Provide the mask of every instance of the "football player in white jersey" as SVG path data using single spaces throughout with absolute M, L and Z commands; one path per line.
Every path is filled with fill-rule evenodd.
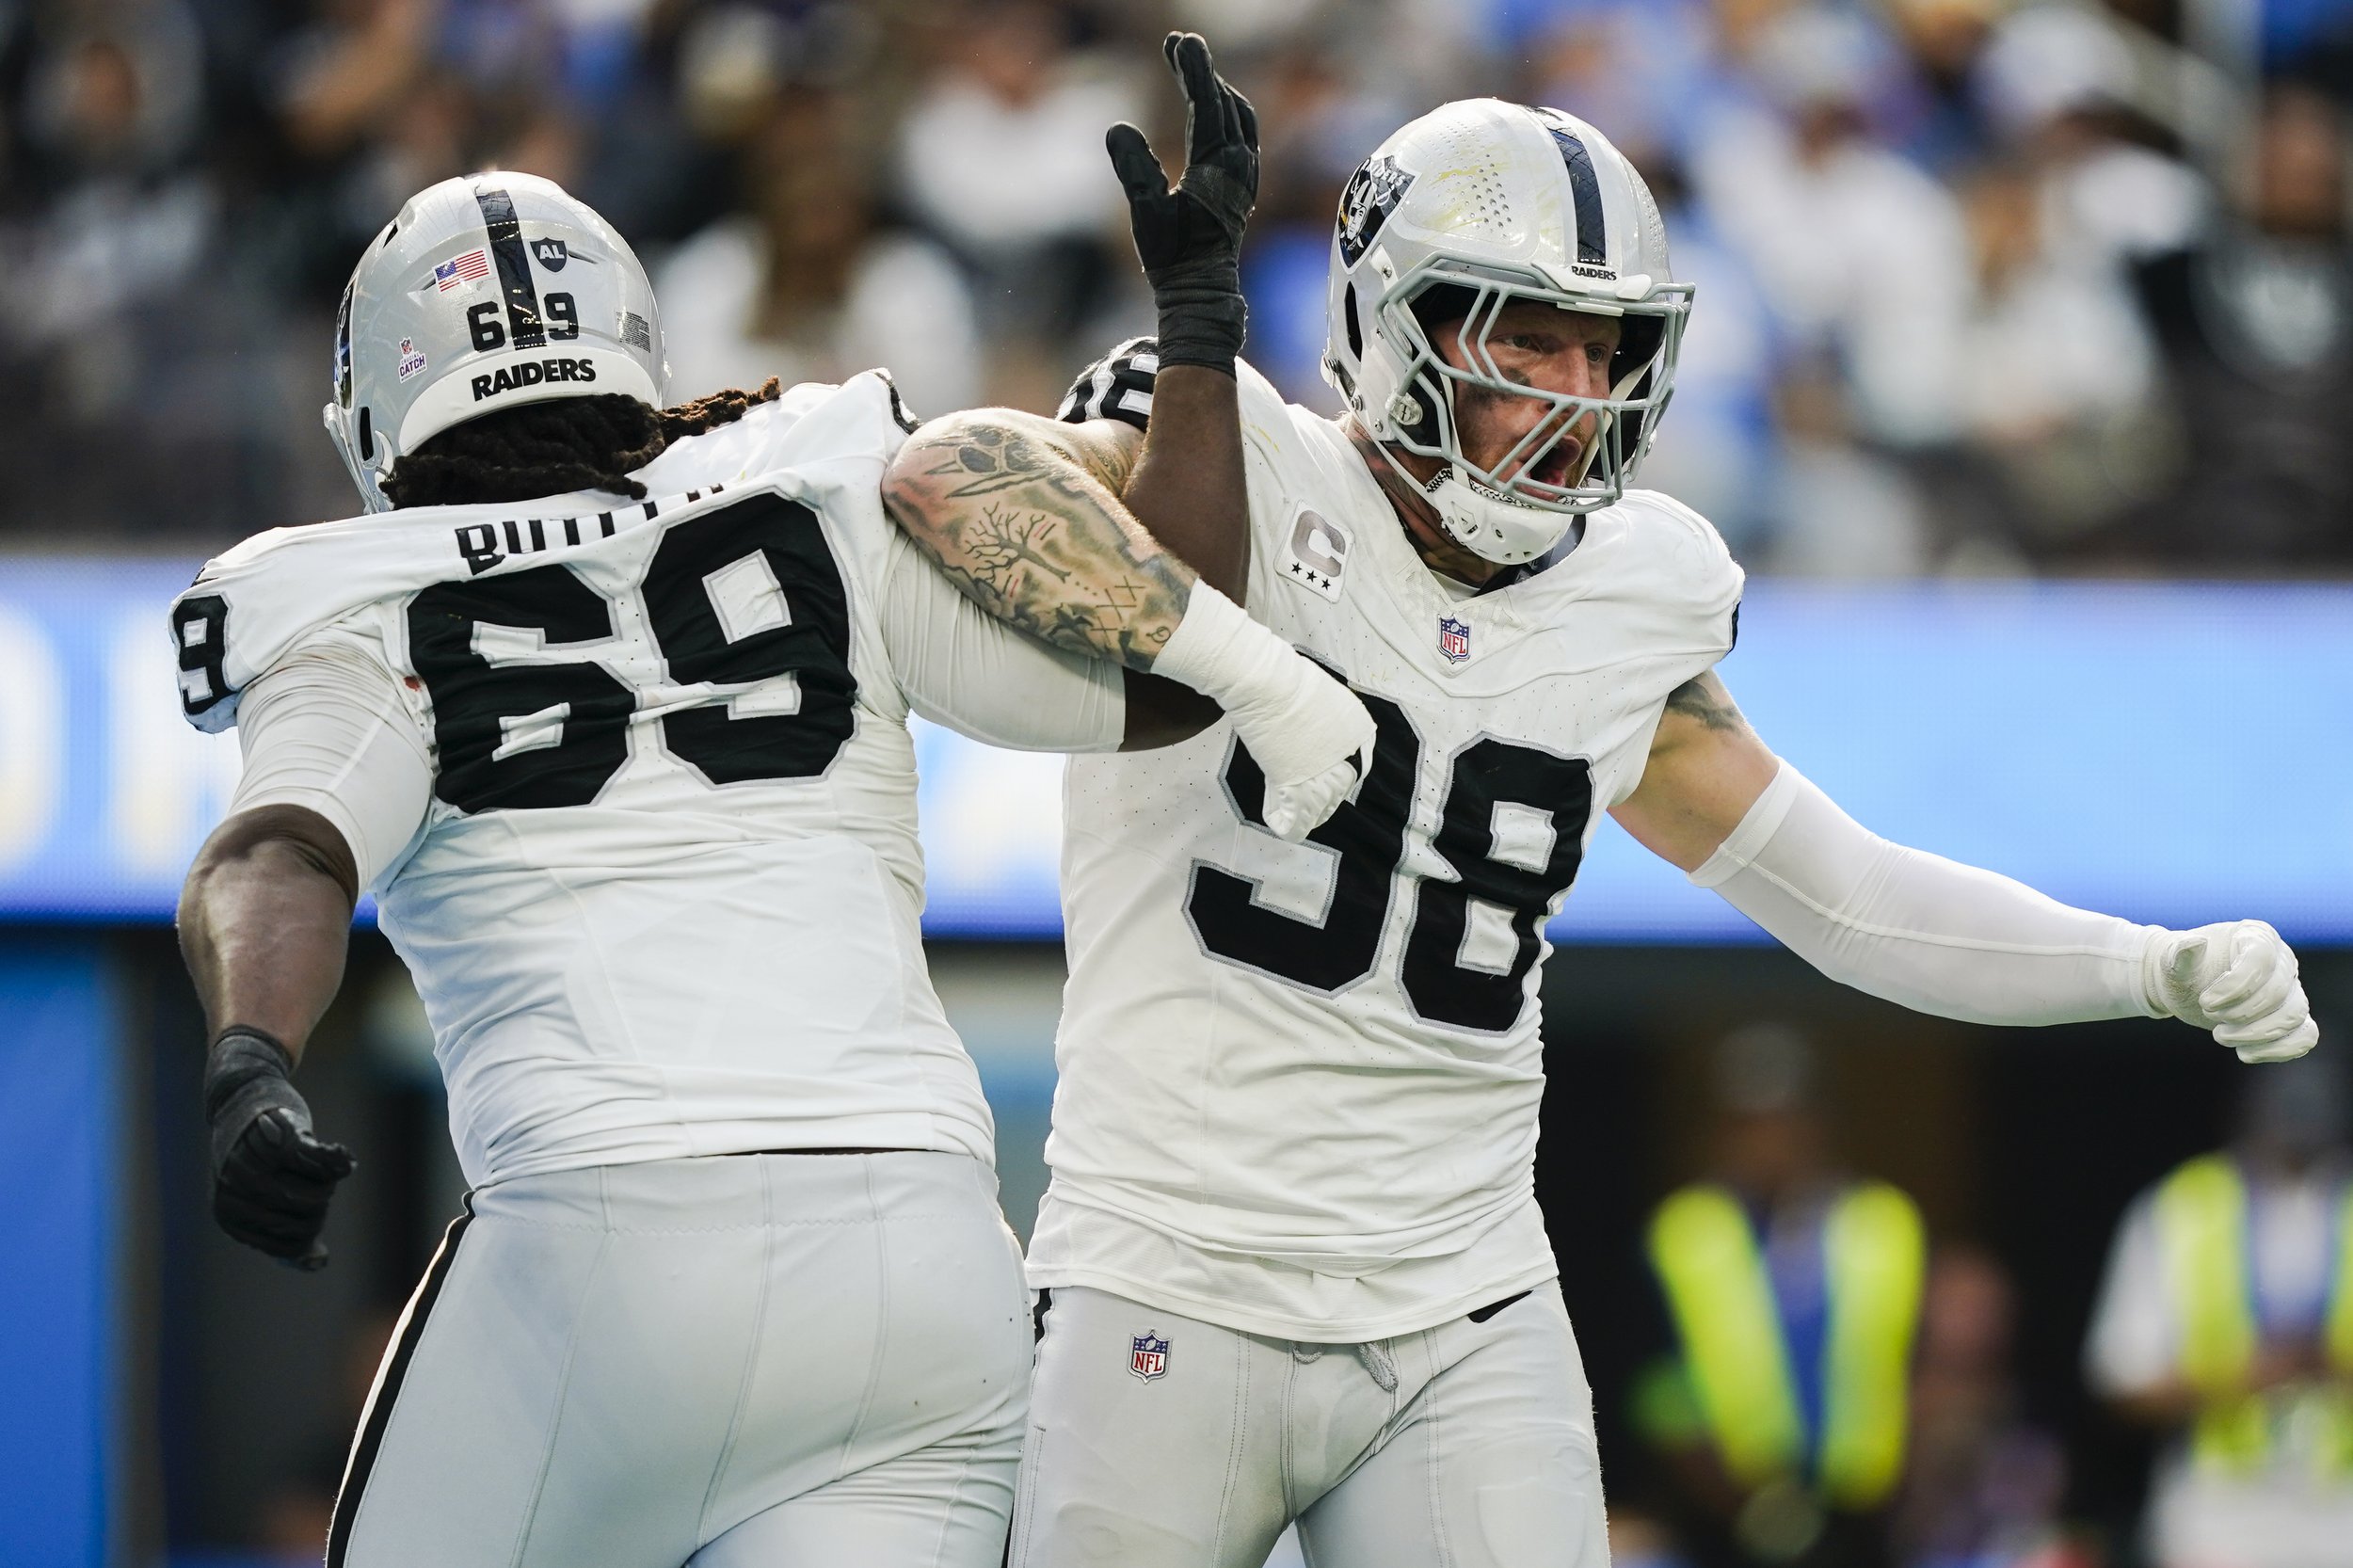
M 1030 1281 L 1048 1295 L 1012 1556 L 1016 1568 L 1255 1568 L 1292 1520 L 1310 1561 L 1360 1568 L 1606 1563 L 1603 1500 L 1587 1386 L 1531 1182 L 1542 1084 L 1538 994 L 1545 936 L 1603 811 L 1834 978 L 1930 1013 L 2011 1025 L 2167 1014 L 2210 1030 L 2251 1062 L 2297 1056 L 2316 1039 L 2291 953 L 2260 921 L 2170 932 L 2062 906 L 2009 880 L 1878 840 L 1763 745 L 1711 669 L 1732 646 L 1743 576 L 1708 523 L 1664 495 L 1629 488 L 1668 399 L 1691 289 L 1672 280 L 1662 222 L 1636 170 L 1593 127 L 1564 113 L 1484 100 L 1448 104 L 1390 136 L 1347 185 L 1331 256 L 1327 373 L 1349 407 L 1337 422 L 1291 406 L 1244 365 L 1238 376 L 1248 532 L 1193 563 L 1358 691 L 1377 716 L 1379 746 L 1353 800 L 1300 844 L 1263 830 L 1264 760 L 1224 725 L 1146 759 L 1074 758 L 1067 773 L 1063 884 L 1069 962 L 1046 1195 L 1029 1253 Z M 1064 417 L 1142 423 L 1153 412 L 1155 354 L 1132 344 L 1079 379 Z
M 317 1136 L 289 1074 L 339 982 L 355 896 L 368 888 L 430 1015 L 470 1197 L 400 1323 L 355 1443 L 327 1550 L 333 1566 L 994 1564 L 1000 1560 L 1032 1346 L 1018 1256 L 995 1206 L 990 1114 L 924 970 L 910 709 L 1005 745 L 1112 749 L 1163 722 L 1123 694 L 1118 660 L 1213 696 L 1296 772 L 1298 830 L 1316 824 L 1356 775 L 1372 725 L 1354 698 L 1159 549 L 1113 497 L 1136 448 L 1001 412 L 918 438 L 884 375 L 665 408 L 658 314 L 638 262 L 609 225 L 547 181 L 494 173 L 446 182 L 415 197 L 367 250 L 344 298 L 328 423 L 370 510 L 359 519 L 262 535 L 212 562 L 170 613 L 185 709 L 201 728 L 240 728 L 248 765 L 229 816 L 190 870 L 182 941 L 206 1013 L 216 1215 L 233 1237 L 308 1268 L 325 1263 L 319 1228 L 350 1156 Z M 1018 527 L 1021 558 L 993 579 L 1002 625 L 961 596 L 886 518 L 884 493 L 910 530 Z

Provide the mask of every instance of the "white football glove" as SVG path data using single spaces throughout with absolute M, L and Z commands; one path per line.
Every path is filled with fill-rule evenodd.
M 2144 984 L 2152 1005 L 2162 1013 L 2210 1032 L 2218 1042 L 2233 1047 L 2243 1063 L 2282 1063 L 2304 1055 L 2316 1045 L 2319 1033 L 2300 982 L 2296 955 L 2274 929 L 2261 920 L 2243 920 L 2160 934 L 2151 941 L 2144 959 Z
M 1266 777 L 1263 817 L 1272 832 L 1296 842 L 1329 818 L 1369 766 L 1377 727 L 1356 695 L 1207 584 L 1193 584 L 1184 616 L 1151 665 L 1154 672 L 1191 685 L 1222 704 Z
M 1229 710 L 1239 735 L 1263 768 L 1266 778 L 1263 816 L 1269 829 L 1287 840 L 1299 841 L 1330 818 L 1370 765 L 1376 723 L 1356 695 L 1302 657 L 1308 677 L 1289 699 L 1263 706 L 1242 705 Z

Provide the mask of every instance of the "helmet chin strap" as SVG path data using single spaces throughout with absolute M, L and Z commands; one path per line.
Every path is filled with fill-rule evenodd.
M 1452 462 L 1424 488 L 1449 537 L 1482 559 L 1505 566 L 1517 566 L 1539 557 L 1557 545 L 1575 520 L 1573 514 L 1548 512 L 1512 499 L 1488 488 L 1458 462 Z
M 1517 503 L 1486 488 L 1457 462 L 1450 461 L 1425 484 L 1399 462 L 1385 441 L 1370 437 L 1367 442 L 1400 480 L 1419 494 L 1434 513 L 1440 534 L 1451 543 L 1490 563 L 1505 567 L 1520 565 L 1543 555 L 1557 545 L 1577 520 L 1572 515 L 1555 514 Z

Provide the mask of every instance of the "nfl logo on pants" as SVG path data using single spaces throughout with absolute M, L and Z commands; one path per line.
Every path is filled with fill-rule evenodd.
M 1148 1329 L 1144 1335 L 1132 1338 L 1128 1369 L 1143 1381 L 1153 1381 L 1164 1375 L 1168 1364 L 1169 1341 L 1164 1337 L 1159 1337 Z

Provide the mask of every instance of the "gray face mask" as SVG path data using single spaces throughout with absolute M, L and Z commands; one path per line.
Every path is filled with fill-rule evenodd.
M 495 171 L 445 181 L 416 195 L 369 248 L 353 273 L 338 313 L 331 393 L 323 420 L 370 512 L 391 508 L 380 481 L 400 457 L 444 429 L 495 409 L 567 396 L 618 393 L 659 407 L 667 401 L 668 375 L 651 285 L 630 247 L 600 216 L 548 180 Z

